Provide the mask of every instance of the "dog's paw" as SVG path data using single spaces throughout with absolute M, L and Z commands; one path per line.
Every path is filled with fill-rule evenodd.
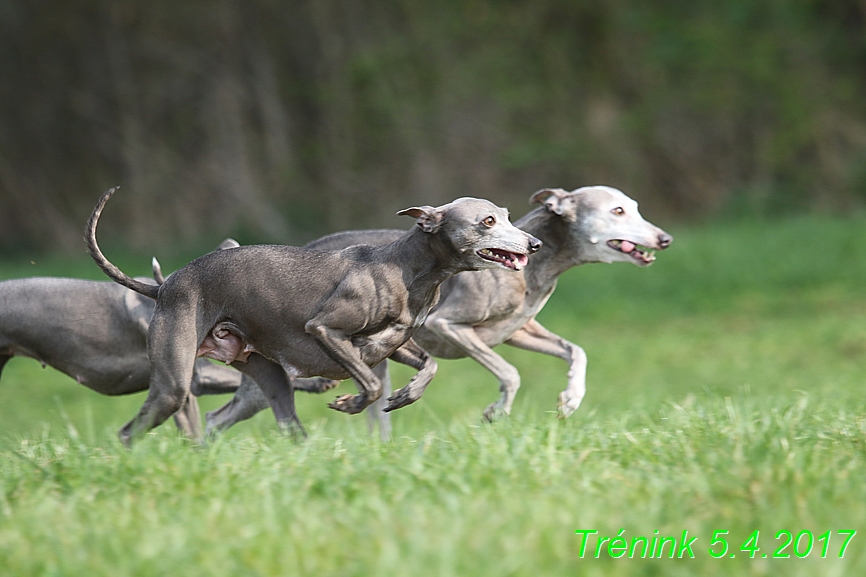
M 388 398 L 388 406 L 382 410 L 385 412 L 389 412 L 409 405 L 418 400 L 421 396 L 413 394 L 413 390 L 408 385 L 394 392 L 392 396 Z
M 299 421 L 295 420 L 293 421 L 278 421 L 277 426 L 281 433 L 289 437 L 294 441 L 297 442 L 305 440 L 308 436 L 304 428 Z
M 485 409 L 483 413 L 483 417 L 486 422 L 494 422 L 502 419 L 508 416 L 508 413 L 501 408 L 497 403 L 493 403 Z
M 561 392 L 558 397 L 557 414 L 558 418 L 562 419 L 566 419 L 578 409 L 583 398 L 571 398 L 567 397 L 565 392 Z
M 319 387 L 318 392 L 324 392 L 335 388 L 339 385 L 341 381 L 332 379 L 328 379 L 320 376 L 317 380 L 319 381 Z
M 323 393 L 336 387 L 340 384 L 340 381 L 329 379 L 322 377 L 315 377 L 317 378 L 305 379 L 298 379 L 295 383 L 295 390 L 318 394 Z
M 355 395 L 345 394 L 338 397 L 328 405 L 328 407 L 336 410 L 350 414 L 356 414 L 361 412 L 367 405 L 364 398 L 359 395 Z

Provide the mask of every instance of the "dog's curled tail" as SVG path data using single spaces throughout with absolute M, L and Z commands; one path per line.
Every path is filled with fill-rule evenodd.
M 119 187 L 113 187 L 105 192 L 98 201 L 87 223 L 85 231 L 85 238 L 90 255 L 99 267 L 104 271 L 106 275 L 116 282 L 142 295 L 154 299 L 158 297 L 159 286 L 151 285 L 135 280 L 124 273 L 106 258 L 101 251 L 96 240 L 96 232 L 97 222 L 107 202 Z

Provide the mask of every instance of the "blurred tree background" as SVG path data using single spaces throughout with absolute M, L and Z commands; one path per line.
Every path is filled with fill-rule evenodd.
M 104 239 L 123 238 L 129 247 L 151 249 L 234 234 L 244 241 L 298 243 L 330 230 L 410 224 L 393 213 L 413 204 L 438 204 L 466 195 L 486 197 L 523 215 L 529 194 L 544 186 L 614 185 L 639 200 L 647 217 L 691 219 L 815 210 L 850 211 L 866 205 L 866 0 L 666 0 L 652 3 L 617 0 L 205 0 L 112 0 L 6 0 L 0 4 L 0 243 L 5 251 L 82 251 L 81 230 L 95 200 L 109 185 L 123 185 L 101 229 Z

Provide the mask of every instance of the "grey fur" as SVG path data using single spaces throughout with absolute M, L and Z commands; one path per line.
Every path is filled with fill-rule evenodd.
M 542 204 L 514 224 L 543 241 L 544 246 L 521 273 L 510 274 L 495 270 L 458 274 L 442 284 L 440 301 L 431 311 L 423 327 L 415 333 L 414 339 L 433 356 L 444 358 L 472 357 L 496 375 L 500 382 L 501 398 L 485 410 L 484 415 L 489 421 L 499 414 L 509 414 L 521 379 L 517 370 L 491 349 L 501 343 L 558 357 L 569 363 L 568 386 L 559 396 L 558 408 L 561 417 L 567 417 L 577 409 L 585 394 L 586 354 L 581 347 L 545 329 L 535 318 L 554 290 L 558 276 L 570 268 L 586 263 L 626 261 L 645 267 L 653 260 L 646 252 L 635 255 L 623 253 L 616 241 L 625 240 L 654 249 L 667 249 L 673 238 L 642 218 L 635 202 L 617 189 L 594 185 L 568 192 L 562 189 L 542 189 L 531 196 L 530 202 Z M 228 405 L 206 415 L 207 431 L 223 430 L 267 407 L 267 403 L 255 387 L 242 386 Z M 307 247 L 333 250 L 359 243 L 380 244 L 391 242 L 404 232 L 397 230 L 368 230 L 336 233 L 312 242 Z M 387 414 L 370 410 L 367 415 L 378 417 L 383 437 L 390 429 Z
M 0 281 L 0 371 L 13 356 L 32 358 L 69 376 L 81 384 L 99 393 L 112 396 L 129 394 L 147 390 L 150 372 L 146 346 L 147 332 L 156 302 L 113 282 L 51 277 L 34 277 Z M 201 420 L 195 395 L 235 393 L 243 383 L 257 390 L 255 383 L 238 371 L 211 363 L 205 359 L 197 359 L 190 384 L 190 392 L 181 408 L 174 416 L 177 426 L 185 435 L 197 440 L 202 439 Z M 338 383 L 327 379 L 302 379 L 296 384 L 296 389 L 319 393 L 333 388 Z M 158 261 L 153 259 L 155 284 L 164 281 Z M 227 238 L 216 250 L 238 246 L 236 241 Z M 136 278 L 137 283 L 154 284 L 149 278 Z
M 147 389 L 150 370 L 146 347 L 147 328 L 154 308 L 153 301 L 112 282 L 45 277 L 0 281 L 0 370 L 12 356 L 30 357 L 54 368 L 94 391 L 107 395 L 124 395 Z M 199 358 L 191 377 L 191 391 L 200 395 L 204 390 L 234 392 L 241 383 L 242 374 Z M 188 395 L 175 417 L 178 428 L 191 438 L 199 439 L 202 435 L 198 406 L 194 396 Z M 150 279 L 137 279 L 146 283 Z
M 526 255 L 539 249 L 541 242 L 510 224 L 506 211 L 485 200 L 464 198 L 440 207 L 417 207 L 398 212 L 415 218 L 417 225 L 392 244 L 379 247 L 357 246 L 335 253 L 275 245 L 247 246 L 209 253 L 175 272 L 158 288 L 137 282 L 122 273 L 101 254 L 95 238 L 97 219 L 115 188 L 103 194 L 88 222 L 86 237 L 92 258 L 113 280 L 157 301 L 148 336 L 151 375 L 148 397 L 137 416 L 120 431 L 121 439 L 126 445 L 176 412 L 188 395 L 189 383 L 196 357 L 205 355 L 231 364 L 255 380 L 267 398 L 280 425 L 304 435 L 294 407 L 294 377 L 321 376 L 334 379 L 355 378 L 360 394 L 339 396 L 329 407 L 348 413 L 358 413 L 382 395 L 382 384 L 371 369 L 388 357 L 419 370 L 412 380 L 389 399 L 388 411 L 415 402 L 434 375 L 437 364 L 410 339 L 439 297 L 439 284 L 457 272 L 507 266 L 517 271 L 526 265 Z

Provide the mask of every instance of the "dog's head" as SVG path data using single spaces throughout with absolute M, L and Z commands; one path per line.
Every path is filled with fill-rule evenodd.
M 509 220 L 508 211 L 486 200 L 474 198 L 461 198 L 440 207 L 423 206 L 406 209 L 397 213 L 415 218 L 417 224 L 424 233 L 434 235 L 458 256 L 458 265 L 461 270 L 479 270 L 491 268 L 502 268 L 515 271 L 523 270 L 528 261 L 528 255 L 538 251 L 542 242 L 531 235 L 513 226 Z
M 532 195 L 529 201 L 542 204 L 547 211 L 561 218 L 568 223 L 570 236 L 581 246 L 581 257 L 587 262 L 631 262 L 639 266 L 647 266 L 655 260 L 654 251 L 667 248 L 673 240 L 669 234 L 643 219 L 639 212 L 637 203 L 617 189 L 605 186 L 588 186 L 569 192 L 562 189 L 542 189 Z

